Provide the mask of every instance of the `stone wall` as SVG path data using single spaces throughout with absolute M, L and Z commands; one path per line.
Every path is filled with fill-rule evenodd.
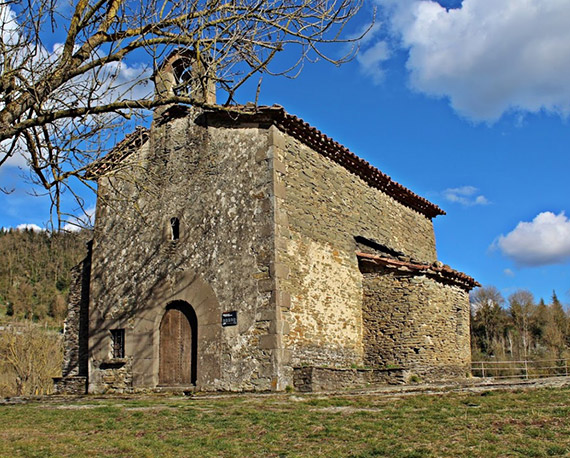
M 154 387 L 158 382 L 158 346 L 160 321 L 169 302 L 183 300 L 193 307 L 198 319 L 198 354 L 197 385 L 198 389 L 249 390 L 274 389 L 282 385 L 275 377 L 280 345 L 276 341 L 276 315 L 274 291 L 273 196 L 272 162 L 268 152 L 268 131 L 255 125 L 242 126 L 238 129 L 194 123 L 198 112 L 153 127 L 149 141 L 114 173 L 100 180 L 93 257 L 90 324 L 91 328 L 90 392 L 108 390 L 105 379 L 108 375 L 100 368 L 110 361 L 110 328 L 125 328 L 125 353 L 132 361 L 132 384 L 137 387 Z M 238 311 L 238 326 L 221 327 L 221 312 Z M 180 240 L 171 240 L 170 220 L 178 217 L 180 225 Z
M 321 155 L 289 136 L 285 136 L 285 148 L 282 159 L 287 167 L 282 178 L 286 188 L 285 206 L 289 220 L 289 227 L 301 235 L 321 244 L 334 246 L 337 250 L 354 252 L 355 246 L 354 237 L 358 236 L 368 238 L 391 249 L 404 253 L 420 262 L 431 264 L 437 259 L 432 221 L 425 216 L 403 205 L 378 189 L 373 188 L 340 165 Z
M 87 257 L 71 270 L 71 283 L 69 289 L 69 295 L 67 301 L 67 313 L 63 327 L 63 345 L 64 351 L 62 373 L 63 377 L 83 376 L 87 376 L 87 336 L 89 297 L 89 287 L 91 271 L 91 241 L 87 245 Z
M 415 275 L 398 271 L 387 271 L 376 273 L 366 273 L 363 280 L 364 288 L 363 318 L 364 324 L 364 356 L 365 364 L 374 367 L 384 367 L 399 366 L 426 379 L 439 379 L 447 377 L 463 377 L 468 373 L 470 365 L 469 305 L 468 292 L 460 287 L 441 283 L 423 275 Z
M 87 245 L 87 255 L 80 263 L 71 270 L 71 280 L 67 306 L 67 315 L 64 323 L 63 338 L 63 347 L 64 351 L 62 367 L 62 377 L 54 378 L 54 393 L 59 394 L 85 394 L 87 386 L 88 342 L 88 314 L 92 244 L 90 241 Z
M 94 380 L 90 382 L 92 386 L 96 384 L 98 391 L 105 393 L 129 393 L 133 391 L 133 374 L 132 365 L 133 357 L 127 358 L 111 358 L 105 361 L 97 361 L 94 370 Z
M 86 394 L 87 390 L 87 376 L 67 376 L 65 377 L 58 377 L 54 378 L 54 394 L 61 395 L 82 395 Z
M 287 296 L 291 304 L 285 315 L 289 330 L 283 337 L 284 345 L 292 351 L 292 365 L 305 365 L 346 367 L 363 362 L 362 329 L 362 279 L 356 256 L 356 236 L 363 237 L 419 260 L 431 263 L 436 260 L 435 241 L 431 220 L 372 187 L 340 165 L 324 157 L 286 134 L 280 134 L 281 138 L 275 149 L 275 154 L 281 165 L 276 178 L 282 194 L 276 205 L 277 263 L 287 271 L 287 276 L 278 280 L 277 290 Z

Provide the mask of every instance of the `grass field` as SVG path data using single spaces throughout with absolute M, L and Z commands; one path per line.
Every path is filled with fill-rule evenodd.
M 20 456 L 115 456 L 144 457 L 167 456 L 210 457 L 443 457 L 570 456 L 570 387 L 522 391 L 489 391 L 477 394 L 455 393 L 396 397 L 373 395 L 347 395 L 327 396 L 288 394 L 265 396 L 213 397 L 175 397 L 162 395 L 142 397 L 106 399 L 88 398 L 73 402 L 55 401 L 0 406 L 0 456 Z

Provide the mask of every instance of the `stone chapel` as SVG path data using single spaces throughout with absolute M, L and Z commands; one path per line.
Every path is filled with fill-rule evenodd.
M 436 205 L 410 191 L 332 139 L 279 106 L 261 107 L 250 105 L 229 108 L 216 106 L 214 86 L 207 81 L 200 90 L 208 109 L 174 105 L 156 109 L 151 129 L 137 128 L 91 169 L 99 189 L 93 238 L 84 261 L 75 270 L 64 334 L 65 350 L 63 377 L 56 380 L 56 392 L 130 392 L 142 389 L 257 391 L 295 389 L 303 391 L 334 389 L 378 383 L 404 383 L 413 376 L 427 380 L 464 377 L 470 372 L 469 291 L 479 283 L 437 260 L 432 219 L 445 213 Z M 173 54 L 155 75 L 156 91 L 172 91 L 176 81 L 177 54 Z

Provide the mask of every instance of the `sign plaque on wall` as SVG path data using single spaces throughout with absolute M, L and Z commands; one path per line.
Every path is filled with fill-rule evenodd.
M 230 312 L 226 312 L 222 313 L 222 326 L 224 327 L 229 326 L 233 326 L 237 325 L 237 311 L 232 311 Z

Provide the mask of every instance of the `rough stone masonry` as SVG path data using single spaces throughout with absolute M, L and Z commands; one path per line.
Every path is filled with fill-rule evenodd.
M 468 291 L 478 284 L 471 278 L 437 262 L 432 219 L 444 211 L 395 182 L 339 144 L 280 107 L 191 108 L 172 105 L 160 110 L 150 129 L 136 129 L 91 171 L 98 181 L 98 199 L 93 240 L 88 257 L 77 270 L 66 325 L 66 357 L 63 376 L 56 384 L 59 391 L 120 392 L 159 388 L 242 391 L 283 390 L 290 386 L 305 390 L 384 382 L 404 382 L 413 375 L 427 379 L 466 376 L 470 368 Z

